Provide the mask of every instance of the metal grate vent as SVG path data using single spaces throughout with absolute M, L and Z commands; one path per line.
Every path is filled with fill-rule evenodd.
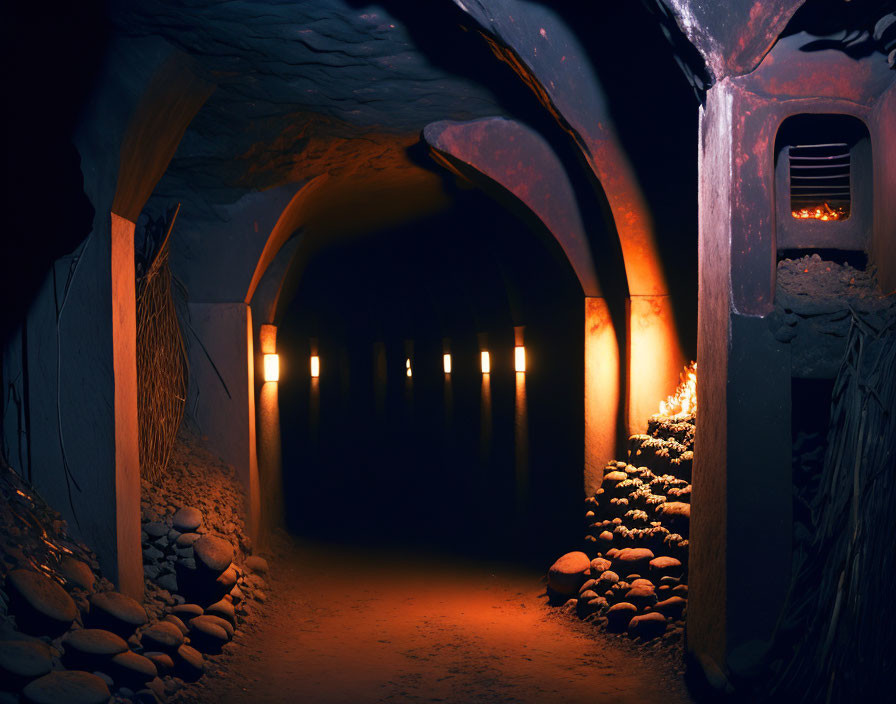
M 790 187 L 792 217 L 828 220 L 841 220 L 849 217 L 851 202 L 850 165 L 850 149 L 847 143 L 817 144 L 797 145 L 789 147 Z

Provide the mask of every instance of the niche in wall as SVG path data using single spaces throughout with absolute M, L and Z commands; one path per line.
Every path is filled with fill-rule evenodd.
M 872 225 L 873 179 L 871 144 L 868 130 L 863 121 L 851 115 L 839 114 L 799 114 L 787 118 L 780 124 L 775 143 L 775 200 L 777 248 L 779 252 L 797 250 L 840 250 L 852 252 L 868 252 Z

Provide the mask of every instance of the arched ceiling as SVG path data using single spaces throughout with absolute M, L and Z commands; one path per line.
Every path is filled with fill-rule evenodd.
M 392 3 L 401 9 L 391 13 L 385 6 L 347 0 L 316 0 L 312 3 L 281 0 L 246 0 L 233 2 L 152 0 L 145 2 L 118 2 L 112 16 L 117 32 L 130 37 L 159 36 L 193 57 L 217 89 L 192 123 L 160 187 L 160 194 L 190 193 L 206 206 L 236 200 L 245 189 L 263 189 L 328 173 L 332 175 L 391 167 L 415 168 L 403 155 L 404 150 L 428 122 L 444 118 L 463 119 L 513 112 L 506 95 L 500 97 L 476 77 L 477 61 L 493 62 L 477 37 L 467 35 L 457 27 L 462 15 L 447 3 L 434 3 L 432 27 L 439 40 L 425 34 L 428 23 L 414 23 L 413 33 L 406 21 L 419 10 L 406 9 L 417 3 Z M 452 56 L 443 44 L 448 37 L 458 48 Z M 490 66 L 478 76 L 487 78 L 498 67 Z

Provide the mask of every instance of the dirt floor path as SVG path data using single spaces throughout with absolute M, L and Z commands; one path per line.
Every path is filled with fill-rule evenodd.
M 271 703 L 360 704 L 379 702 L 513 703 L 677 704 L 691 701 L 670 657 L 642 651 L 624 639 L 604 636 L 558 610 L 547 607 L 540 575 L 488 564 L 409 557 L 391 553 L 292 543 L 271 560 L 269 599 L 251 625 L 238 631 L 235 644 L 211 666 L 211 674 L 182 693 L 181 701 L 226 704 L 233 702 Z

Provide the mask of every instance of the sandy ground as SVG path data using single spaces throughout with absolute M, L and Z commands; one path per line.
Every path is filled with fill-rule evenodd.
M 182 695 L 181 701 L 223 704 L 230 702 L 344 704 L 383 702 L 513 703 L 682 703 L 691 701 L 670 657 L 644 652 L 623 638 L 607 636 L 547 605 L 540 574 L 484 563 L 290 542 L 272 560 L 270 597 L 250 625 L 239 630 L 234 644 L 210 666 L 212 672 Z

